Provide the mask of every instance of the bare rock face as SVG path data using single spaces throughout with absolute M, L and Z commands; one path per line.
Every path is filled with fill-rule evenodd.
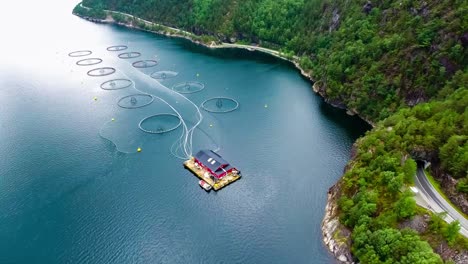
M 349 264 L 355 263 L 354 259 L 350 251 L 351 245 L 351 231 L 344 226 L 339 222 L 338 207 L 338 201 L 340 190 L 340 182 L 331 187 L 328 192 L 328 198 L 326 207 L 325 214 L 322 224 L 323 241 L 327 246 L 332 254 L 335 256 L 338 261 L 342 263 Z
M 468 45 L 468 32 L 465 32 L 460 38 L 460 40 L 462 44 L 463 47 L 467 47 Z
M 458 66 L 449 59 L 449 58 L 445 56 L 441 58 L 440 58 L 439 62 L 443 65 L 448 73 L 453 74 L 458 70 Z
M 468 195 L 462 193 L 457 191 L 456 186 L 458 181 L 449 174 L 443 170 L 437 162 L 433 162 L 433 166 L 431 166 L 433 175 L 434 175 L 436 180 L 439 181 L 443 191 L 448 197 L 452 203 L 456 205 L 463 213 L 468 214 Z
M 419 15 L 425 18 L 429 15 L 429 6 L 427 2 L 422 2 L 421 6 L 419 8 L 411 7 L 409 11 L 410 11 L 411 14 L 415 16 L 418 15 Z
M 406 220 L 399 225 L 399 228 L 404 229 L 404 228 L 408 228 L 414 230 L 418 233 L 423 233 L 427 231 L 428 227 L 429 217 L 430 219 L 429 215 L 423 215 L 425 216 L 417 215 L 412 219 Z
M 444 241 L 435 248 L 435 252 L 438 254 L 446 261 L 450 260 L 457 264 L 463 264 L 468 263 L 468 253 L 466 250 L 460 251 L 454 250 Z M 430 215 L 424 214 L 426 215 L 416 215 L 413 219 L 407 220 L 399 224 L 400 229 L 408 228 L 414 230 L 418 233 L 424 233 L 428 232 L 428 228 L 430 219 Z
M 334 107 L 347 110 L 347 106 L 346 105 L 342 100 L 335 98 L 331 98 L 327 95 L 326 90 L 326 84 L 320 81 L 318 81 L 314 83 L 313 88 L 314 92 L 318 93 L 318 94 L 324 98 L 325 102 L 326 102 Z
M 222 42 L 227 42 L 228 40 L 228 38 L 226 37 L 227 36 L 221 33 L 217 33 L 216 36 L 216 38 Z
M 421 89 L 417 90 L 409 91 L 405 97 L 406 104 L 409 106 L 414 106 L 417 104 L 425 102 L 428 100 L 428 96 L 425 94 L 424 90 Z
M 427 2 L 425 1 L 424 1 L 418 11 L 419 11 L 419 13 L 422 17 L 426 18 L 429 14 L 429 6 Z
M 413 159 L 417 160 L 428 161 L 432 164 L 437 162 L 434 161 L 436 161 L 438 156 L 437 155 L 438 153 L 434 151 L 429 151 L 422 148 L 415 148 L 410 151 L 410 155 Z
M 237 32 L 237 39 L 240 40 L 245 40 L 246 38 L 247 37 L 243 34 L 245 33 L 239 32 Z
M 468 252 L 466 251 L 462 251 L 464 252 L 461 252 L 454 256 L 452 260 L 457 264 L 463 264 L 468 263 Z
M 456 186 L 458 181 L 449 175 L 445 173 L 444 172 L 442 179 L 441 187 L 442 187 L 444 191 L 448 196 L 449 199 L 462 210 L 465 214 L 468 213 L 468 202 L 467 198 L 464 194 L 457 191 Z
M 338 28 L 340 21 L 340 17 L 339 10 L 336 8 L 335 8 L 332 13 L 332 17 L 331 22 L 329 28 L 329 30 L 330 32 Z
M 367 14 L 369 14 L 371 11 L 373 7 L 372 3 L 371 1 L 367 1 L 367 2 L 363 7 L 363 12 Z
M 440 245 L 436 247 L 434 251 L 438 254 L 445 260 L 450 260 L 454 262 L 456 264 L 464 264 L 468 263 L 468 253 L 466 250 L 458 251 L 453 249 L 448 246 L 447 242 L 443 241 Z
M 252 44 L 260 44 L 261 42 L 260 38 L 256 36 L 251 36 L 251 40 Z
M 204 33 L 203 29 L 200 28 L 196 26 L 193 26 L 191 30 L 195 35 L 200 35 L 204 34 Z

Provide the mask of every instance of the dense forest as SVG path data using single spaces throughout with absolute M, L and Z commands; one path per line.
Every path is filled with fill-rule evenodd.
M 424 263 L 438 263 L 433 255 L 428 253 L 428 244 L 418 242 L 414 233 L 407 230 L 400 231 L 396 229 L 401 221 L 414 217 L 418 212 L 413 194 L 405 187 L 412 184 L 416 170 L 416 163 L 412 157 L 416 157 L 422 153 L 436 153 L 440 151 L 444 166 L 455 175 L 462 177 L 466 174 L 467 160 L 461 157 L 467 155 L 468 111 L 468 89 L 458 89 L 445 100 L 419 104 L 411 109 L 405 108 L 381 122 L 356 143 L 357 147 L 356 155 L 348 165 L 348 169 L 342 180 L 341 197 L 339 203 L 342 213 L 340 221 L 352 230 L 354 253 L 363 263 L 381 263 L 377 260 L 391 261 L 387 263 L 420 263 L 415 259 L 409 260 L 409 255 L 422 254 L 426 257 L 418 256 L 419 260 L 426 258 Z M 427 241 L 434 242 L 438 237 L 445 238 L 449 245 L 457 245 L 465 248 L 468 247 L 467 241 L 457 235 L 459 228 L 456 223 L 444 226 L 433 216 L 428 229 L 418 234 Z M 391 246 L 402 248 L 399 243 L 407 243 L 412 240 L 409 248 L 402 252 L 390 248 L 383 252 L 382 245 L 391 241 Z
M 402 106 L 411 105 L 428 100 L 438 95 L 440 88 L 459 70 L 463 70 L 467 63 L 466 45 L 468 45 L 467 21 L 468 9 L 466 1 L 460 0 L 436 1 L 376 1 L 368 4 L 366 0 L 356 1 L 332 0 L 126 0 L 83 0 L 84 5 L 103 9 L 118 10 L 149 20 L 184 29 L 199 34 L 211 35 L 222 41 L 240 41 L 246 43 L 254 43 L 278 48 L 301 57 L 302 67 L 312 70 L 314 78 L 323 84 L 323 89 L 328 99 L 335 101 L 369 119 L 374 120 L 385 118 Z
M 352 230 L 352 253 L 363 263 L 442 263 L 441 257 L 432 251 L 443 241 L 457 250 L 468 249 L 468 242 L 458 235 L 459 226 L 455 223 L 448 225 L 437 215 L 431 215 L 428 230 L 418 231 L 400 228 L 401 223 L 429 212 L 417 207 L 407 187 L 413 183 L 417 160 L 431 161 L 435 178 L 450 178 L 455 184 L 452 191 L 458 200 L 468 201 L 468 50 L 468 2 L 460 0 L 434 1 L 406 0 L 399 1 L 296 0 L 84 0 L 83 5 L 94 8 L 90 11 L 76 8 L 75 13 L 85 12 L 90 16 L 104 18 L 107 14 L 102 10 L 117 10 L 148 20 L 175 27 L 221 42 L 233 42 L 253 44 L 280 50 L 286 54 L 295 55 L 302 68 L 310 73 L 319 84 L 320 92 L 329 102 L 349 110 L 374 123 L 375 127 L 355 143 L 356 151 L 341 182 L 341 198 L 339 202 L 342 224 Z M 468 209 L 461 206 L 463 212 L 468 213 Z

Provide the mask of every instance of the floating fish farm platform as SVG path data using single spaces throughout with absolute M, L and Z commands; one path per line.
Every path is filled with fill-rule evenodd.
M 216 153 L 212 151 L 208 150 L 209 151 L 201 151 L 195 156 L 184 162 L 184 166 L 200 179 L 212 187 L 216 191 L 221 189 L 233 182 L 241 178 L 241 174 L 240 171 L 231 166 Z M 204 189 L 208 191 L 205 187 Z

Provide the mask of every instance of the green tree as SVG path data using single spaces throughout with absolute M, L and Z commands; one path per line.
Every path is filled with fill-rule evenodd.
M 457 190 L 460 192 L 464 193 L 468 193 L 468 176 L 464 178 L 460 180 L 459 180 L 456 186 Z
M 403 167 L 404 177 L 406 183 L 412 183 L 414 182 L 414 178 L 416 174 L 417 165 L 415 161 L 412 159 L 410 158 L 406 160 Z
M 403 219 L 413 217 L 416 213 L 416 203 L 411 192 L 405 192 L 405 193 L 395 204 L 395 208 L 398 218 Z
M 452 245 L 455 241 L 457 237 L 460 230 L 460 226 L 459 221 L 454 221 L 444 227 L 443 232 L 445 238 L 446 238 L 450 245 Z
M 457 178 L 466 177 L 468 174 L 468 135 L 452 135 L 447 142 L 447 143 L 440 148 L 440 155 L 442 162 L 442 166 L 450 172 Z

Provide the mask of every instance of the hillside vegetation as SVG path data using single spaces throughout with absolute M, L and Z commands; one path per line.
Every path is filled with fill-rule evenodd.
M 256 43 L 281 49 L 287 53 L 293 53 L 302 57 L 301 61 L 304 68 L 312 70 L 314 77 L 323 84 L 323 89 L 328 99 L 354 110 L 371 121 L 385 118 L 402 106 L 411 105 L 428 100 L 438 95 L 440 88 L 459 70 L 464 70 L 467 64 L 468 22 L 468 4 L 462 0 L 432 1 L 375 1 L 366 5 L 367 1 L 326 0 L 114 0 L 85 0 L 83 5 L 121 11 L 149 20 L 177 27 L 200 34 L 211 35 L 223 41 L 236 41 Z
M 412 184 L 417 159 L 432 162 L 436 178 L 450 180 L 451 194 L 464 212 L 468 214 L 468 209 L 463 206 L 468 194 L 468 50 L 468 2 L 460 0 L 433 1 L 403 0 L 399 1 L 298 0 L 84 0 L 83 5 L 94 8 L 89 12 L 78 7 L 75 12 L 87 12 L 87 15 L 105 17 L 104 9 L 125 12 L 144 19 L 179 28 L 223 42 L 251 43 L 280 50 L 291 57 L 296 55 L 302 68 L 310 72 L 321 88 L 319 92 L 331 103 L 346 108 L 375 123 L 375 128 L 356 142 L 356 151 L 341 182 L 340 222 L 352 230 L 352 253 L 363 263 L 442 263 L 442 258 L 432 251 L 444 243 L 459 251 L 468 249 L 467 241 L 459 236 L 457 223 L 447 225 L 436 215 L 431 216 L 426 230 L 401 229 L 401 223 L 428 213 L 417 206 L 407 187 Z M 445 255 L 444 259 L 450 259 L 454 255 Z M 126 20 L 116 15 L 115 19 Z
M 437 258 L 428 252 L 428 244 L 418 242 L 413 231 L 406 230 L 400 231 L 396 229 L 400 222 L 410 219 L 419 213 L 412 195 L 407 186 L 412 184 L 416 170 L 416 163 L 411 156 L 416 157 L 420 155 L 434 155 L 440 151 L 443 164 L 453 162 L 454 166 L 448 166 L 447 170 L 459 176 L 466 175 L 467 162 L 468 108 L 468 89 L 459 89 L 445 100 L 419 104 L 411 109 L 405 108 L 380 123 L 357 142 L 357 153 L 348 165 L 348 169 L 343 178 L 341 197 L 339 203 L 342 213 L 340 221 L 353 230 L 352 234 L 354 254 L 364 263 L 380 263 L 379 260 L 391 261 L 387 263 L 420 263 L 414 259 L 408 259 L 409 255 L 425 261 L 424 263 L 438 263 Z M 430 225 L 430 229 L 422 231 L 419 235 L 437 247 L 436 240 L 445 239 L 450 246 L 468 247 L 466 240 L 457 235 L 459 228 L 456 223 L 442 227 L 439 220 L 436 226 Z M 383 245 L 390 247 L 383 250 Z

